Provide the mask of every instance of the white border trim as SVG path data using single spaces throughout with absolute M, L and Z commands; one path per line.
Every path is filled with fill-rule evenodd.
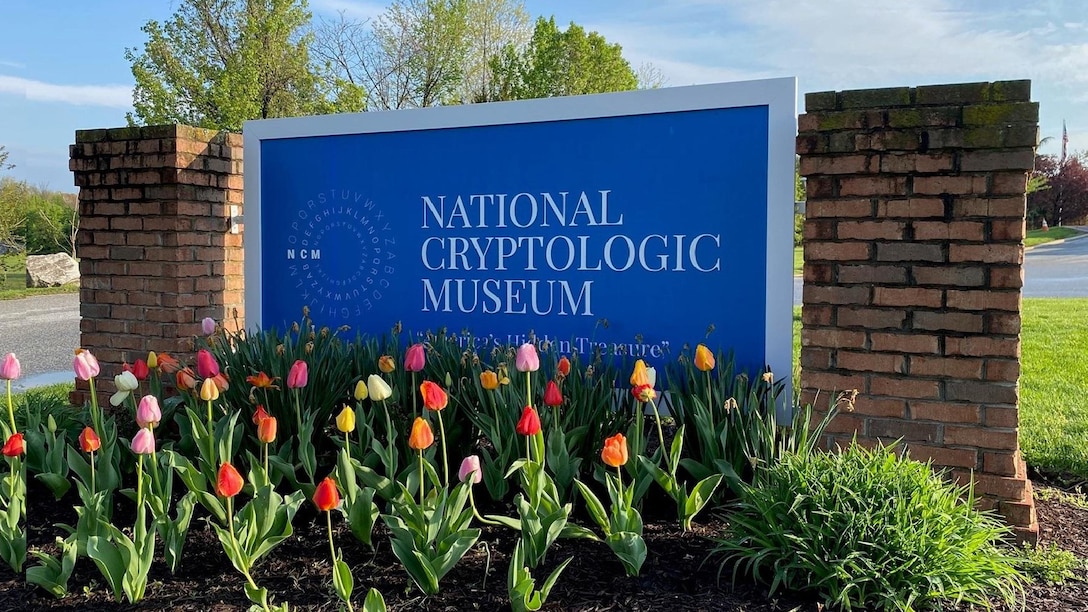
M 248 321 L 260 321 L 263 317 L 261 301 L 262 288 L 261 183 L 261 142 L 265 140 L 543 122 L 755 106 L 768 106 L 768 177 L 766 309 L 765 350 L 768 364 L 777 376 L 786 380 L 787 393 L 792 392 L 792 257 L 794 140 L 796 133 L 796 78 L 784 78 L 579 96 L 405 110 L 248 121 L 244 124 L 244 187 L 245 308 Z

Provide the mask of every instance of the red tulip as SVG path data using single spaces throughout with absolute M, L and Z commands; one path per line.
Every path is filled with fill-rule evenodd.
M 138 358 L 132 367 L 132 374 L 140 381 L 145 380 L 149 374 L 149 367 L 146 361 Z
M 13 433 L 4 445 L 2 450 L 2 454 L 7 457 L 17 457 L 22 455 L 25 451 L 25 445 L 23 435 L 22 433 Z
M 252 417 L 252 422 L 258 426 L 262 420 L 271 417 L 264 409 L 263 405 L 258 405 L 257 409 L 254 413 Z
M 99 450 L 101 443 L 99 437 L 90 426 L 84 428 L 79 437 L 79 441 L 81 448 L 84 452 L 90 453 Z
M 231 498 L 237 495 L 243 487 L 244 482 L 240 474 L 229 462 L 225 462 L 221 466 L 218 472 L 215 488 L 217 494 L 225 498 Z
M 516 432 L 520 435 L 530 436 L 535 435 L 541 431 L 541 424 L 539 416 L 536 410 L 531 406 L 526 406 L 523 411 L 522 415 L 516 426 Z
M 161 353 L 156 356 L 157 367 L 159 368 L 162 373 L 171 374 L 178 372 L 181 369 L 179 361 L 166 353 Z
M 437 384 L 430 381 L 425 381 L 421 384 L 420 389 L 425 407 L 434 411 L 441 411 L 448 405 L 448 394 Z
M 555 381 L 548 381 L 544 395 L 544 404 L 551 407 L 559 407 L 563 402 L 563 398 L 560 389 Z
M 197 372 L 201 378 L 212 378 L 216 376 L 220 373 L 219 365 L 213 355 L 206 349 L 200 349 L 197 354 Z
M 566 356 L 562 356 L 558 362 L 557 369 L 557 374 L 561 377 L 565 377 L 569 375 L 571 370 L 571 362 Z
M 340 503 L 340 495 L 335 481 L 330 477 L 326 477 L 317 487 L 312 500 L 320 511 L 329 511 L 336 508 Z

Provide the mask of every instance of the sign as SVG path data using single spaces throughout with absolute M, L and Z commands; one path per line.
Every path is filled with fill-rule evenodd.
M 768 363 L 779 376 L 791 371 L 795 79 L 791 78 L 527 101 L 246 122 L 244 131 L 246 311 L 250 323 L 282 329 L 297 319 L 304 304 L 319 324 L 382 335 L 400 321 L 406 331 L 466 331 L 479 349 L 524 342 L 530 333 L 556 343 L 561 353 L 618 352 L 660 364 L 699 342 L 735 352 L 740 363 L 754 370 Z

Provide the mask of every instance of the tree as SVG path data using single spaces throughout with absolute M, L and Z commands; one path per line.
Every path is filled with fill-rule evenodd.
M 494 87 L 490 61 L 508 44 L 522 44 L 528 39 L 528 17 L 521 2 L 516 0 L 396 0 L 381 14 L 370 22 L 351 21 L 342 14 L 335 20 L 323 20 L 318 27 L 313 49 L 315 57 L 327 67 L 330 75 L 365 90 L 367 109 L 382 110 L 484 101 L 491 98 Z
M 1080 152 L 1068 157 L 1063 164 L 1054 155 L 1041 155 L 1036 157 L 1035 177 L 1041 177 L 1044 187 L 1035 190 L 1028 194 L 1028 211 L 1029 223 L 1033 226 L 1039 225 L 1044 217 L 1051 226 L 1078 224 L 1088 222 L 1088 153 Z
M 304 0 L 184 0 L 171 19 L 163 24 L 150 20 L 142 29 L 149 36 L 141 52 L 128 48 L 124 56 L 131 62 L 136 84 L 133 104 L 135 112 L 127 117 L 131 124 L 183 123 L 217 129 L 240 130 L 245 120 L 333 112 L 343 110 L 360 110 L 362 95 L 348 83 L 326 80 L 310 62 L 309 48 L 313 37 L 307 30 L 311 18 Z
M 523 48 L 507 45 L 499 57 L 493 59 L 493 69 L 498 85 L 497 99 L 510 100 L 611 92 L 635 89 L 639 87 L 638 77 L 627 60 L 623 58 L 621 45 L 607 42 L 598 32 L 586 32 L 582 27 L 572 22 L 565 31 L 559 29 L 553 17 L 549 19 L 538 18 L 530 42 Z
M 5 150 L 5 146 L 0 145 L 0 170 L 5 170 L 10 169 L 15 167 L 13 164 L 6 163 L 9 156 L 9 152 Z

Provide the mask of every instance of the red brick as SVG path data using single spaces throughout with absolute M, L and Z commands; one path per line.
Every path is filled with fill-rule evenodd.
M 831 306 L 820 305 L 805 303 L 802 307 L 802 325 L 806 327 L 821 326 L 827 326 L 831 325 L 832 317 L 834 312 Z
M 880 287 L 874 287 L 873 304 L 879 306 L 904 306 L 938 308 L 942 305 L 943 294 L 942 290 L 912 287 L 904 288 Z
M 848 348 L 861 349 L 865 347 L 865 333 L 861 331 L 830 329 L 815 329 L 803 327 L 801 333 L 801 341 L 802 347 L 812 346 L 830 348 Z
M 844 196 L 873 196 L 906 195 L 906 182 L 904 178 L 898 177 L 876 176 L 878 177 L 845 177 L 839 180 L 839 195 Z
M 895 374 L 903 373 L 905 369 L 903 356 L 891 354 L 869 353 L 839 351 L 836 358 L 836 366 L 841 369 L 853 371 L 891 373 Z
M 881 395 L 910 398 L 936 398 L 940 396 L 940 382 L 935 380 L 903 378 L 890 378 L 874 376 L 870 379 L 870 393 L 874 395 Z
M 1014 407 L 1008 407 L 988 406 L 984 408 L 983 420 L 983 424 L 988 427 L 1014 428 L 1018 427 L 1018 409 Z
M 1027 178 L 1028 173 L 1024 171 L 1014 171 L 1010 172 L 997 172 L 993 174 L 992 182 L 990 193 L 997 195 L 998 194 L 1022 195 L 1026 193 Z
M 901 439 L 906 441 L 939 442 L 941 425 L 911 421 L 874 419 L 870 421 L 868 430 L 869 436 L 878 438 L 887 443 L 891 443 Z
M 944 252 L 941 245 L 937 244 L 907 243 L 877 243 L 877 260 L 882 262 L 901 261 L 943 262 L 945 259 Z
M 924 462 L 932 461 L 933 465 L 945 467 L 957 467 L 971 469 L 977 468 L 979 451 L 972 449 L 949 448 L 912 443 L 906 445 L 907 453 L 911 459 Z
M 947 176 L 925 177 L 920 176 L 915 178 L 913 183 L 914 193 L 926 195 L 955 194 L 980 194 L 987 192 L 986 176 Z
M 1020 358 L 1020 343 L 1018 338 L 964 337 L 966 338 L 948 337 L 945 341 L 945 356 L 954 356 L 985 357 Z
M 834 282 L 834 266 L 831 264 L 821 264 L 808 262 L 803 267 L 803 278 L 805 283 L 814 283 L 827 284 Z
M 801 388 L 819 390 L 825 393 L 835 394 L 842 391 L 855 389 L 862 390 L 865 385 L 865 377 L 860 375 L 851 376 L 824 372 L 801 370 Z
M 906 319 L 906 312 L 902 310 L 892 310 L 857 308 L 840 308 L 838 312 L 837 324 L 841 327 L 860 327 L 870 329 L 892 328 L 901 329 Z
M 983 470 L 988 473 L 1010 477 L 1017 476 L 1018 467 L 1016 455 L 1005 452 L 988 452 L 983 454 Z
M 874 332 L 870 334 L 871 343 L 870 350 L 881 352 L 896 352 L 920 354 L 935 354 L 939 352 L 939 337 L 930 335 L 923 335 L 915 333 L 899 334 Z
M 875 240 L 879 239 L 890 240 L 902 240 L 906 223 L 899 221 L 878 220 L 880 221 L 859 221 L 849 222 L 843 221 L 838 224 L 838 238 L 846 240 Z
M 984 224 L 980 222 L 957 221 L 953 222 L 919 221 L 913 224 L 915 240 L 941 240 L 984 241 Z
M 1009 360 L 987 359 L 985 368 L 986 372 L 985 379 L 989 381 L 1008 382 L 1017 382 L 1020 376 L 1020 362 L 1017 360 Z
M 1025 219 L 1015 220 L 995 220 L 991 221 L 991 240 L 996 241 L 1007 241 L 1020 242 L 1025 238 L 1026 232 Z
M 864 155 L 842 155 L 838 156 L 803 156 L 800 161 L 799 173 L 803 176 L 808 176 L 820 174 L 855 174 L 868 173 L 876 171 L 876 164 L 871 162 L 871 157 Z
M 965 313 L 916 311 L 913 315 L 911 328 L 916 330 L 933 331 L 953 331 L 967 333 L 979 333 L 983 331 L 984 320 L 982 315 Z
M 829 200 L 809 201 L 806 205 L 806 219 L 825 217 L 829 218 L 844 217 L 856 218 L 861 217 L 871 217 L 873 213 L 872 201 L 868 199 L 847 199 L 843 200 Z
M 998 509 L 999 513 L 1004 517 L 1009 524 L 1020 526 L 1036 525 L 1037 530 L 1037 517 L 1034 503 L 1030 500 L 1026 502 L 1004 500 L 999 504 Z
M 899 284 L 907 282 L 907 269 L 901 266 L 891 265 L 839 265 L 838 282 L 842 284 L 854 284 L 858 283 L 871 284 L 877 283 L 886 284 Z
M 962 262 L 974 262 L 1008 264 L 1023 264 L 1023 247 L 1018 244 L 995 244 L 971 245 L 951 244 L 949 248 L 949 261 L 953 263 Z
M 973 311 L 980 310 L 1001 310 L 1015 312 L 1019 312 L 1021 308 L 1021 297 L 1019 291 L 959 291 L 949 289 L 947 293 L 947 307 L 956 309 Z
M 877 398 L 866 395 L 862 395 L 857 398 L 855 405 L 855 413 L 866 416 L 886 418 L 894 418 L 903 419 L 906 413 L 906 401 L 902 399 L 892 398 Z
M 1019 335 L 1021 331 L 1022 325 L 1021 317 L 1019 312 L 1009 313 L 994 312 L 986 314 L 988 333 L 994 335 Z
M 986 198 L 960 198 L 953 204 L 953 213 L 957 218 L 970 217 L 1014 217 L 1018 219 L 1024 217 L 1026 210 L 1026 201 L 1023 195 L 1018 197 Z
M 989 270 L 989 287 L 996 289 L 1018 289 L 1023 287 L 1024 271 L 1022 266 L 1014 267 L 991 267 Z
M 948 358 L 924 356 L 911 356 L 909 370 L 909 375 L 958 378 L 968 380 L 981 380 L 984 361 L 980 359 L 962 358 Z
M 851 304 L 864 305 L 869 303 L 870 288 L 863 286 L 853 286 L 847 287 L 831 286 L 803 285 L 803 303 Z
M 908 199 L 894 199 L 880 204 L 878 208 L 878 217 L 922 218 L 943 217 L 945 213 L 944 203 L 938 198 L 910 198 Z
M 1026 496 L 1028 484 L 1024 478 L 1014 478 L 983 474 L 975 474 L 975 494 L 989 496 L 1010 500 L 1023 500 Z
M 1001 404 L 1016 405 L 1018 401 L 1018 390 L 1015 384 L 1007 384 L 989 381 L 970 381 L 948 380 L 945 384 L 945 397 L 950 400 L 957 400 L 979 402 L 989 404 Z
M 1018 448 L 1018 436 L 1016 430 L 1002 430 L 989 427 L 947 425 L 944 431 L 944 444 L 952 446 L 975 446 L 979 448 L 1014 451 Z
M 927 420 L 947 423 L 970 424 L 978 424 L 980 420 L 980 406 L 976 404 L 967 404 L 948 402 L 934 402 L 910 401 L 911 418 L 917 420 Z
M 837 433 L 850 434 L 859 433 L 864 431 L 865 421 L 861 418 L 852 414 L 838 413 L 827 426 L 824 431 L 829 434 Z M 819 414 L 815 412 L 814 417 Z M 822 413 L 819 418 L 822 418 Z
M 800 363 L 802 368 L 811 368 L 819 370 L 826 370 L 831 368 L 831 350 L 812 347 L 806 347 L 800 351 Z
M 869 259 L 869 245 L 862 242 L 836 243 L 829 242 L 805 242 L 804 247 L 804 261 L 818 261 L 822 260 L 835 261 L 864 261 Z
M 986 272 L 984 268 L 978 267 L 934 267 L 914 266 L 911 271 L 916 283 L 922 285 L 949 285 L 963 287 L 982 286 L 986 281 Z

